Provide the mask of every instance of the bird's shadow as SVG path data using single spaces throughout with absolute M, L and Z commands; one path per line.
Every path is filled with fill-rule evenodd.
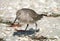
M 31 35 L 35 33 L 36 32 L 34 31 L 39 32 L 39 29 L 35 30 L 31 28 L 32 29 L 26 30 L 17 30 L 17 32 L 14 32 L 13 35 L 14 37 L 15 35 L 20 36 L 25 35 L 26 36 Z

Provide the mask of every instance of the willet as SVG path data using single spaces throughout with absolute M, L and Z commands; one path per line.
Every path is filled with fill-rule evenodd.
M 44 14 L 37 14 L 34 10 L 26 8 L 23 8 L 19 10 L 16 12 L 16 17 L 13 23 L 13 24 L 17 21 L 15 20 L 21 21 L 18 23 L 22 22 L 27 24 L 26 28 L 24 29 L 27 30 L 27 29 L 29 25 L 29 24 L 34 23 L 35 23 L 36 27 L 37 30 L 37 25 L 36 21 L 40 20 L 40 19 L 44 17 L 42 16 L 48 16 Z

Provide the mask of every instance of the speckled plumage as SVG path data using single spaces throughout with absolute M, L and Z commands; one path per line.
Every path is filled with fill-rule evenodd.
M 16 14 L 16 16 L 18 20 L 19 21 L 25 23 L 33 23 L 42 18 L 43 16 L 42 15 L 38 15 L 34 10 L 26 8 L 21 8 L 23 9 L 18 10 Z
M 19 22 L 19 23 L 23 22 L 21 23 L 26 23 L 27 25 L 25 30 L 26 30 L 30 23 L 35 23 L 36 27 L 37 30 L 37 25 L 36 21 L 41 19 L 43 16 L 48 16 L 44 14 L 42 14 L 38 15 L 34 10 L 26 8 L 21 8 L 23 9 L 18 10 L 16 14 L 16 17 L 13 23 L 14 24 L 17 19 Z M 36 32 L 36 31 L 35 30 L 35 32 Z

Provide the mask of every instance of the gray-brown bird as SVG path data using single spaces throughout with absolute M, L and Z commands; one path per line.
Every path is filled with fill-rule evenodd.
M 25 29 L 26 31 L 27 29 L 29 25 L 29 24 L 34 23 L 35 23 L 36 27 L 37 30 L 37 25 L 36 21 L 40 20 L 40 19 L 44 17 L 42 16 L 48 16 L 44 14 L 40 14 L 40 15 L 35 12 L 34 10 L 27 8 L 23 8 L 19 10 L 16 12 L 16 17 L 13 23 L 13 24 L 17 21 L 15 20 L 21 21 L 18 23 L 23 22 L 21 23 L 26 23 L 27 25 Z

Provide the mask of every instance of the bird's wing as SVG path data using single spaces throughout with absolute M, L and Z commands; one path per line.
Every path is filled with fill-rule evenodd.
M 38 16 L 39 15 L 35 12 L 34 11 L 30 12 L 30 15 L 34 21 L 36 21 Z

